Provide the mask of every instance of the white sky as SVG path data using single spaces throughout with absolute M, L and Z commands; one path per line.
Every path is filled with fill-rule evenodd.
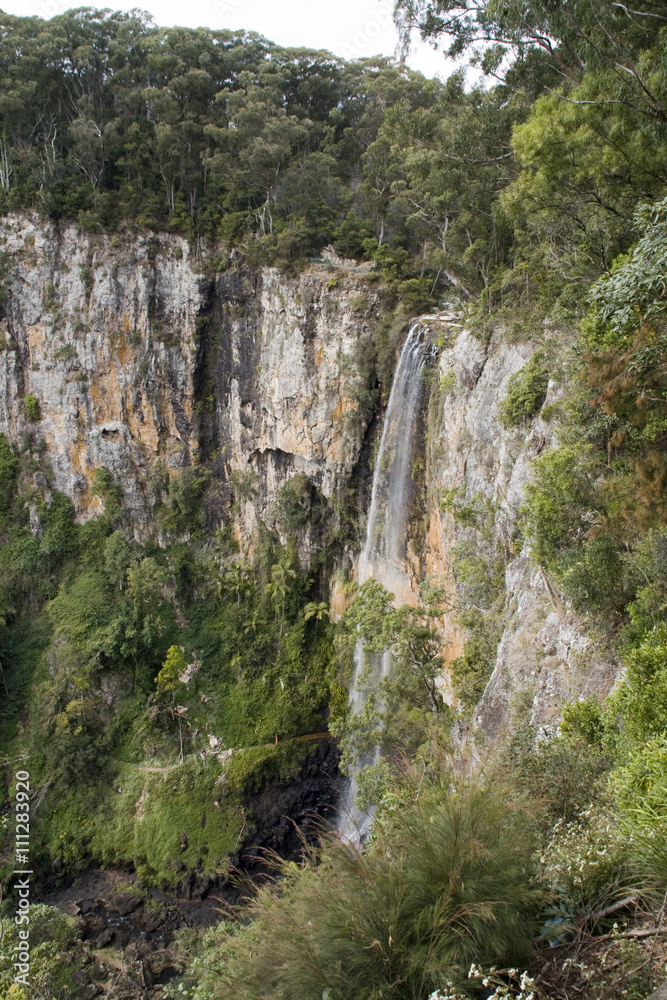
M 0 0 L 0 7 L 8 13 L 19 15 L 38 15 L 47 19 L 72 7 L 87 6 L 127 10 L 138 7 L 150 11 L 158 25 L 175 25 L 256 30 L 274 42 L 286 46 L 303 46 L 326 49 L 347 59 L 380 54 L 393 55 L 398 37 L 392 20 L 393 0 L 190 0 L 186 3 L 170 0 L 114 0 L 106 3 L 88 3 L 82 0 Z M 416 39 L 407 64 L 429 76 L 447 76 L 453 67 L 442 55 Z

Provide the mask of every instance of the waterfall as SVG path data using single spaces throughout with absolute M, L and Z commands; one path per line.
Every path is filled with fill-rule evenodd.
M 407 531 L 406 522 L 412 475 L 412 465 L 417 427 L 417 419 L 423 388 L 421 373 L 425 358 L 421 326 L 417 322 L 412 325 L 400 355 L 389 398 L 381 440 L 375 464 L 365 542 L 358 565 L 358 581 L 361 585 L 370 578 L 376 579 L 392 592 L 398 604 L 410 601 L 411 586 L 405 567 Z M 381 680 L 391 675 L 392 665 L 391 649 L 380 655 L 366 653 L 361 638 L 355 648 L 355 671 L 350 693 L 349 707 L 353 714 L 359 714 L 363 708 L 369 691 L 376 689 Z M 368 830 L 373 816 L 357 808 L 354 801 L 357 789 L 356 771 L 378 760 L 378 752 L 358 762 L 340 806 L 339 834 L 346 840 L 360 843 Z

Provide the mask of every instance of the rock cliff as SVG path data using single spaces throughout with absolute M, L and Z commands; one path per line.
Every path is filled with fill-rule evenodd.
M 525 427 L 507 430 L 500 421 L 500 405 L 505 396 L 510 378 L 526 364 L 536 346 L 529 343 L 508 344 L 498 334 L 486 345 L 466 331 L 455 327 L 439 357 L 439 382 L 431 391 L 427 448 L 427 480 L 429 496 L 429 526 L 424 559 L 427 572 L 454 581 L 459 598 L 465 596 L 475 609 L 476 591 L 495 598 L 499 639 L 488 685 L 474 712 L 474 722 L 493 738 L 516 712 L 539 727 L 557 723 L 563 703 L 593 694 L 605 698 L 617 677 L 619 667 L 603 637 L 593 635 L 589 623 L 566 607 L 542 569 L 532 564 L 519 536 L 519 514 L 533 459 L 555 439 L 552 427 L 540 414 Z M 450 640 L 449 660 L 462 653 L 464 635 L 449 615 L 444 623 Z M 560 386 L 550 381 L 544 411 L 559 398 Z
M 181 468 L 205 459 L 211 460 L 222 487 L 238 472 L 247 484 L 237 508 L 238 530 L 247 539 L 260 519 L 268 517 L 278 489 L 295 473 L 303 473 L 324 496 L 329 498 L 358 462 L 361 436 L 350 431 L 346 416 L 354 405 L 347 388 L 354 373 L 354 346 L 368 334 L 367 321 L 352 308 L 360 289 L 354 274 L 336 282 L 335 294 L 328 289 L 332 273 L 317 266 L 297 279 L 231 266 L 226 273 L 206 277 L 203 261 L 192 257 L 184 240 L 175 236 L 134 235 L 110 237 L 84 234 L 71 225 L 45 225 L 33 217 L 18 215 L 5 218 L 0 226 L 7 298 L 0 356 L 0 429 L 16 444 L 28 432 L 45 442 L 45 463 L 36 475 L 38 482 L 69 494 L 81 520 L 98 513 L 102 502 L 91 490 L 94 469 L 104 465 L 122 485 L 126 518 L 138 537 L 145 537 L 151 523 L 151 470 L 160 462 L 173 478 Z
M 48 225 L 31 216 L 17 214 L 1 220 L 0 236 L 6 305 L 0 336 L 0 430 L 19 446 L 25 434 L 43 442 L 43 460 L 34 474 L 36 487 L 67 492 L 81 520 L 94 516 L 104 502 L 91 490 L 94 470 L 104 465 L 123 488 L 126 523 L 140 540 L 150 533 L 154 475 L 158 462 L 172 478 L 196 462 L 212 468 L 217 486 L 211 514 L 217 523 L 233 520 L 237 538 L 247 546 L 261 521 L 275 522 L 276 500 L 286 483 L 297 482 L 296 500 L 304 509 L 299 552 L 305 564 L 320 546 L 324 522 L 332 518 L 332 504 L 353 478 L 367 489 L 369 476 L 367 419 L 354 421 L 359 346 L 370 339 L 372 317 L 379 307 L 367 274 L 336 262 L 312 266 L 298 278 L 246 268 L 240 259 L 216 275 L 176 235 L 87 235 L 71 225 Z M 593 692 L 605 696 L 618 670 L 608 650 L 562 602 L 545 576 L 517 546 L 517 519 L 533 458 L 551 441 L 553 430 L 539 417 L 523 430 L 505 430 L 499 422 L 499 406 L 510 378 L 533 353 L 531 344 L 482 343 L 450 320 L 433 324 L 441 346 L 424 418 L 423 499 L 409 549 L 413 578 L 439 577 L 447 581 L 452 598 L 467 585 L 462 567 L 471 548 L 505 595 L 491 680 L 475 712 L 475 721 L 493 736 L 519 706 L 539 725 L 555 722 L 563 701 Z M 465 636 L 451 613 L 442 621 L 449 662 L 461 654 Z M 357 502 L 359 522 L 365 520 L 365 489 Z M 550 383 L 548 402 L 558 395 L 558 387 Z

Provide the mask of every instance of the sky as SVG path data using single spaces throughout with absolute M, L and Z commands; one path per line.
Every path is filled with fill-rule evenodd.
M 106 3 L 88 3 L 83 0 L 0 0 L 0 6 L 5 12 L 18 15 L 36 15 L 49 18 L 72 7 L 89 6 L 128 10 L 139 7 L 150 12 L 158 24 L 166 26 L 176 25 L 256 30 L 275 43 L 286 46 L 303 46 L 326 49 L 347 59 L 380 54 L 393 56 L 397 40 L 397 34 L 392 19 L 393 0 L 186 0 L 110 0 Z M 419 70 L 429 77 L 448 75 L 452 68 L 442 55 L 415 38 L 407 63 L 413 68 Z

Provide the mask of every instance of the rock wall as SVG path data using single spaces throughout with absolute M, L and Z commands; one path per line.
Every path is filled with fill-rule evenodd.
M 474 713 L 474 722 L 494 738 L 516 713 L 540 727 L 557 723 L 563 703 L 591 694 L 606 697 L 618 674 L 618 664 L 604 639 L 591 633 L 590 624 L 566 606 L 541 568 L 532 564 L 518 537 L 518 517 L 534 458 L 555 440 L 552 427 L 539 415 L 526 427 L 508 430 L 499 422 L 500 409 L 510 378 L 526 364 L 536 346 L 530 343 L 508 344 L 497 335 L 486 345 L 466 331 L 449 325 L 449 343 L 440 354 L 438 368 L 440 384 L 432 389 L 427 451 L 427 476 L 429 491 L 429 526 L 424 559 L 427 573 L 449 580 L 453 599 L 460 598 L 455 581 L 457 554 L 465 545 L 487 559 L 488 573 L 492 574 L 494 560 L 504 563 L 504 606 L 500 615 L 502 632 L 490 681 Z M 451 614 L 444 621 L 450 640 L 449 660 L 462 653 L 464 636 Z M 468 518 L 438 507 L 443 494 L 450 500 L 444 507 L 468 507 Z M 562 391 L 559 386 L 550 381 L 545 406 L 556 401 Z
M 5 342 L 0 357 L 0 429 L 17 444 L 25 433 L 36 433 L 46 446 L 45 463 L 37 475 L 37 484 L 67 492 L 82 519 L 97 513 L 102 502 L 89 491 L 95 467 L 107 466 L 122 482 L 129 519 L 140 529 L 148 519 L 144 477 L 159 457 L 171 471 L 193 460 L 198 447 L 193 431 L 193 379 L 196 353 L 195 324 L 201 293 L 201 281 L 188 265 L 180 239 L 124 241 L 83 235 L 70 225 L 60 230 L 23 215 L 3 219 L 0 234 L 6 271 L 7 305 L 1 331 Z M 31 419 L 24 400 L 32 395 L 38 403 L 39 419 Z
M 155 498 L 151 477 L 160 462 L 170 477 L 199 460 L 213 469 L 218 490 L 213 512 L 220 524 L 233 517 L 238 540 L 247 547 L 260 521 L 274 521 L 278 489 L 300 473 L 305 524 L 300 533 L 300 556 L 305 564 L 321 545 L 322 531 L 314 512 L 320 502 L 320 521 L 332 518 L 328 504 L 356 475 L 361 536 L 368 492 L 370 440 L 348 417 L 353 412 L 358 343 L 371 335 L 369 314 L 379 309 L 366 273 L 334 261 L 313 266 L 298 278 L 287 278 L 270 269 L 252 271 L 238 258 L 223 274 L 209 275 L 181 237 L 149 234 L 88 235 L 69 225 L 52 226 L 24 213 L 0 221 L 0 247 L 7 301 L 0 333 L 0 430 L 18 446 L 26 434 L 44 442 L 43 459 L 34 475 L 35 486 L 65 491 L 83 520 L 100 511 L 103 501 L 91 491 L 94 469 L 104 465 L 123 487 L 126 523 L 141 540 L 152 530 L 151 513 Z M 506 431 L 499 422 L 499 406 L 510 378 L 529 358 L 534 345 L 478 341 L 450 317 L 428 324 L 442 345 L 425 418 L 424 493 L 409 551 L 413 580 L 439 576 L 457 600 L 457 553 L 465 542 L 491 549 L 505 562 L 504 626 L 491 679 L 475 713 L 475 722 L 494 736 L 519 706 L 539 725 L 555 722 L 562 702 L 589 693 L 605 696 L 617 675 L 617 665 L 601 640 L 592 639 L 586 623 L 565 608 L 540 569 L 516 548 L 517 517 L 533 459 L 552 439 L 552 428 L 538 416 L 527 429 Z M 444 490 L 460 504 L 487 505 L 485 534 L 438 508 Z M 452 613 L 443 617 L 443 637 L 450 662 L 462 653 L 464 636 Z M 342 608 L 342 591 L 333 586 L 333 607 Z M 558 387 L 550 384 L 548 402 L 557 397 Z
M 283 278 L 270 268 L 256 273 L 237 265 L 220 275 L 206 277 L 181 237 L 143 234 L 112 237 L 80 233 L 73 225 L 53 226 L 23 214 L 6 217 L 0 222 L 0 239 L 8 298 L 0 333 L 0 428 L 16 445 L 26 433 L 44 441 L 44 464 L 36 475 L 36 485 L 64 491 L 73 499 L 80 520 L 98 513 L 103 503 L 91 490 L 94 470 L 104 465 L 123 487 L 125 517 L 138 539 L 146 536 L 151 527 L 151 472 L 159 461 L 173 478 L 180 469 L 203 458 L 211 460 L 222 488 L 234 471 L 248 478 L 251 497 L 237 510 L 237 530 L 246 540 L 260 519 L 268 517 L 277 491 L 295 472 L 305 473 L 324 497 L 329 497 L 359 461 L 360 438 L 349 431 L 346 415 L 353 406 L 346 388 L 354 371 L 354 345 L 368 333 L 367 321 L 352 309 L 362 280 L 349 273 L 330 290 L 331 272 L 319 266 L 297 279 Z M 31 410 L 31 396 L 40 410 Z

